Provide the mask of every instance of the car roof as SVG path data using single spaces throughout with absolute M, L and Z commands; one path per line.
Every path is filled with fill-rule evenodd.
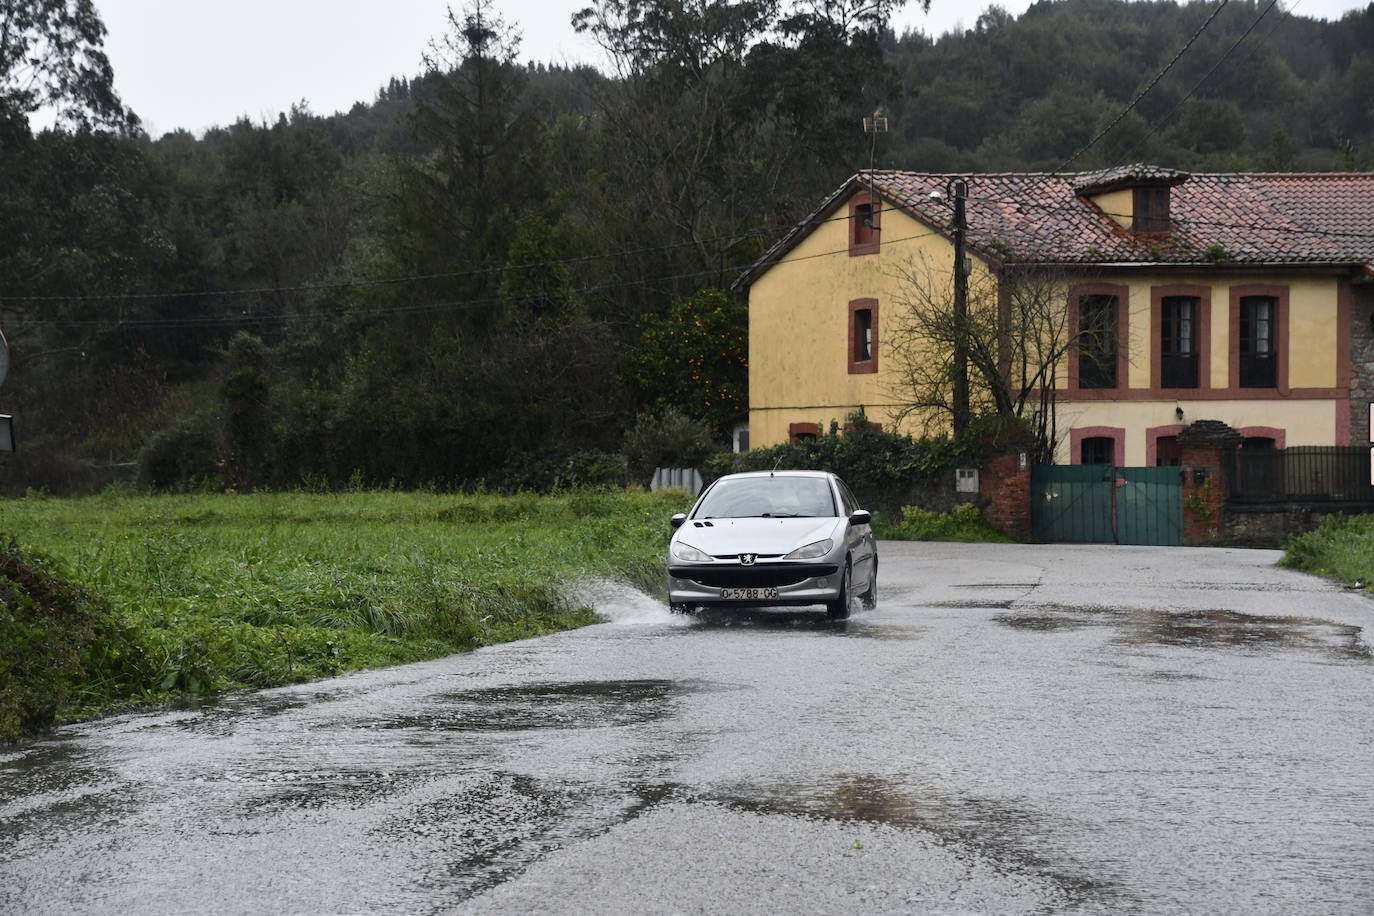
M 719 480 L 738 478 L 787 476 L 788 477 L 805 477 L 831 479 L 836 477 L 832 472 L 811 470 L 777 470 L 775 471 L 754 471 L 734 473 L 722 476 Z

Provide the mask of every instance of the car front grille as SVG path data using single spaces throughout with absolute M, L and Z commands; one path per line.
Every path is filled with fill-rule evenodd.
M 833 565 L 814 565 L 780 564 L 775 566 L 761 565 L 746 567 L 739 566 L 721 567 L 676 567 L 669 570 L 674 578 L 686 579 L 710 588 L 767 587 L 780 587 L 794 585 L 811 578 L 836 574 L 837 567 Z

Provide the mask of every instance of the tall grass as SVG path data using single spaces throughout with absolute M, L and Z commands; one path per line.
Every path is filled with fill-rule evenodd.
M 571 603 L 572 584 L 590 577 L 618 579 L 651 590 L 661 589 L 668 517 L 688 504 L 685 493 L 581 492 L 549 496 L 444 495 L 428 493 L 365 492 L 333 495 L 291 493 L 144 497 L 112 494 L 69 500 L 30 498 L 0 502 L 0 530 L 47 559 L 59 575 L 104 599 L 140 654 L 135 683 L 79 686 L 58 718 L 86 715 L 114 701 L 137 702 L 251 686 L 282 684 L 362 668 L 394 664 L 541 634 L 594 621 L 591 610 Z
M 1313 531 L 1290 539 L 1279 565 L 1311 572 L 1346 583 L 1360 583 L 1367 587 L 1374 585 L 1374 515 L 1343 516 L 1337 515 L 1326 518 L 1320 527 Z

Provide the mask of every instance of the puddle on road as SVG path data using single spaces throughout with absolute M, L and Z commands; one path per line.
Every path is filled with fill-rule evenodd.
M 1361 627 L 1305 617 L 1252 615 L 1223 609 L 1169 612 L 1153 609 L 1122 608 L 1047 604 L 1043 605 L 1017 605 L 1016 612 L 993 618 L 1001 624 L 1018 629 L 1045 632 L 1104 626 L 1120 629 L 1119 641 L 1131 644 L 1205 648 L 1212 647 L 1228 648 L 1315 651 L 1343 661 L 1368 662 L 1374 659 L 1369 647 L 1361 640 Z
M 1080 904 L 1091 896 L 1098 901 L 1120 897 L 1120 891 L 1111 885 L 1074 873 L 1074 869 L 1043 860 L 1037 853 L 1045 832 L 1040 813 L 1003 802 L 969 797 L 953 797 L 872 776 L 853 776 L 815 782 L 770 786 L 746 785 L 708 796 L 704 799 L 758 813 L 872 823 L 920 831 L 979 850 L 1006 870 L 1037 875 L 1053 881 L 1073 904 Z
M 78 834 L 120 823 L 142 804 L 141 788 L 120 778 L 114 770 L 100 762 L 105 755 L 91 752 L 78 742 L 64 739 L 55 739 L 32 745 L 12 754 L 0 755 L 0 849 L 12 851 L 22 844 L 56 842 L 63 833 Z
M 318 689 L 297 687 L 281 689 L 289 692 L 250 690 L 217 696 L 197 697 L 186 697 L 168 706 L 173 709 L 183 710 L 190 714 L 153 724 L 152 728 L 171 728 L 211 737 L 227 737 L 233 735 L 242 722 L 265 720 L 360 694 L 362 690 L 354 688 Z
M 458 731 L 514 731 L 549 728 L 566 729 L 634 725 L 655 721 L 669 714 L 669 702 L 684 685 L 672 680 L 627 680 L 554 683 L 476 689 L 436 695 L 425 700 L 427 708 L 424 712 L 372 721 L 369 725 L 377 728 Z
M 260 785 L 256 794 L 247 803 L 243 814 L 254 817 L 266 816 L 275 817 L 288 810 L 312 811 L 335 807 L 363 808 L 395 796 L 412 787 L 421 774 L 411 772 L 387 772 L 379 771 L 310 769 L 306 770 L 274 770 L 251 774 L 250 778 Z
M 716 628 L 746 627 L 760 629 L 846 634 L 854 623 L 853 619 L 845 620 L 830 620 L 823 608 L 807 609 L 787 609 L 741 606 L 737 607 L 707 607 L 687 616 L 699 628 Z
M 983 600 L 973 599 L 958 599 L 931 603 L 927 606 L 938 608 L 957 609 L 986 609 L 999 610 L 1010 609 L 1016 603 L 1016 599 L 987 599 Z
M 589 785 L 545 785 L 527 776 L 504 773 L 484 774 L 457 791 L 416 803 L 369 831 L 387 842 L 407 849 L 418 881 L 428 888 L 442 888 L 456 899 L 465 899 L 513 878 L 535 862 L 572 841 L 590 838 L 636 817 L 679 792 L 674 785 L 626 785 L 602 788 Z

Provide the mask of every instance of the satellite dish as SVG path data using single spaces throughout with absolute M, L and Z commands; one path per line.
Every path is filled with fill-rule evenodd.
M 0 383 L 3 383 L 9 367 L 9 355 L 8 346 L 2 332 L 0 332 Z

